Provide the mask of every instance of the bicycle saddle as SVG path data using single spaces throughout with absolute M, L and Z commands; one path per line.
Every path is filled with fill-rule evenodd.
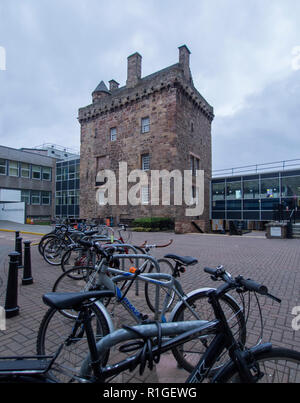
M 48 293 L 43 295 L 43 302 L 47 305 L 53 308 L 60 309 L 58 310 L 65 309 L 75 309 L 79 307 L 83 302 L 94 298 L 97 300 L 108 297 L 112 297 L 115 295 L 114 292 L 107 290 L 103 290 L 101 291 L 80 292 L 76 293 L 56 293 L 58 292 Z
M 98 233 L 98 230 L 87 230 L 89 231 L 84 231 L 84 235 L 89 236 L 94 235 Z
M 196 258 L 189 256 L 181 256 L 173 254 L 168 254 L 163 257 L 167 258 L 172 259 L 179 262 L 180 263 L 186 266 L 194 265 L 198 263 L 198 261 Z

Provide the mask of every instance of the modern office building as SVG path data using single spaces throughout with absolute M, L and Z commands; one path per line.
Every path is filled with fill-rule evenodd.
M 289 160 L 284 161 L 223 170 L 213 171 L 213 178 L 211 184 L 211 217 L 213 221 L 213 226 L 216 225 L 216 220 L 223 221 L 243 221 L 246 228 L 253 229 L 255 228 L 262 229 L 265 223 L 274 220 L 287 220 L 300 221 L 300 160 Z
M 79 152 L 76 150 L 66 147 L 51 143 L 44 143 L 44 144 L 30 148 L 21 148 L 20 150 L 24 151 L 28 151 L 32 153 L 36 153 L 42 155 L 48 156 L 54 158 L 58 160 L 64 160 L 68 158 L 78 158 Z
M 44 221 L 48 221 L 54 216 L 54 204 L 53 202 L 55 190 L 55 159 L 47 156 L 8 147 L 0 146 L 0 220 L 9 220 L 23 223 L 27 220 Z
M 56 162 L 56 196 L 55 217 L 62 219 L 68 219 L 79 218 L 79 211 L 80 167 L 80 159 L 78 155 L 74 157 L 65 158 L 64 160 Z

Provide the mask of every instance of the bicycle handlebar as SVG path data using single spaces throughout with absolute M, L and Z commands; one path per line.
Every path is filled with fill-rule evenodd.
M 278 302 L 282 302 L 277 298 L 268 293 L 268 288 L 265 286 L 256 282 L 256 281 L 249 279 L 245 279 L 241 276 L 239 276 L 234 279 L 230 274 L 226 272 L 222 265 L 214 269 L 206 267 L 204 269 L 205 272 L 211 275 L 213 280 L 221 279 L 228 284 L 231 288 L 235 288 L 244 287 L 245 290 L 255 292 L 259 294 L 267 296 L 277 301 Z
M 250 279 L 245 279 L 241 276 L 236 279 L 236 280 L 247 290 L 256 292 L 262 295 L 267 295 L 268 293 L 268 288 L 265 286 L 254 281 Z

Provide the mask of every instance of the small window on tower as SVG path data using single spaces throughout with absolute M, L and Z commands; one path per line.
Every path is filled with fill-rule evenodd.
M 141 125 L 141 131 L 142 133 L 146 133 L 150 131 L 150 118 L 148 117 L 144 117 L 146 118 L 142 118 Z
M 149 154 L 146 154 L 142 155 L 142 170 L 144 171 L 148 171 L 150 168 L 150 156 Z
M 117 129 L 115 128 L 111 128 L 110 131 L 110 135 L 111 141 L 116 141 L 117 137 Z

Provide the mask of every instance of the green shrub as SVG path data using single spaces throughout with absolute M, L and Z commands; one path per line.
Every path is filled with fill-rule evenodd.
M 136 227 L 132 228 L 132 231 L 139 232 L 157 232 L 161 230 L 158 228 L 149 228 L 139 227 Z
M 145 218 L 138 218 L 133 221 L 133 226 L 138 227 L 139 227 L 158 230 L 166 230 L 173 229 L 174 227 L 174 221 L 172 218 L 166 217 L 147 217 Z

